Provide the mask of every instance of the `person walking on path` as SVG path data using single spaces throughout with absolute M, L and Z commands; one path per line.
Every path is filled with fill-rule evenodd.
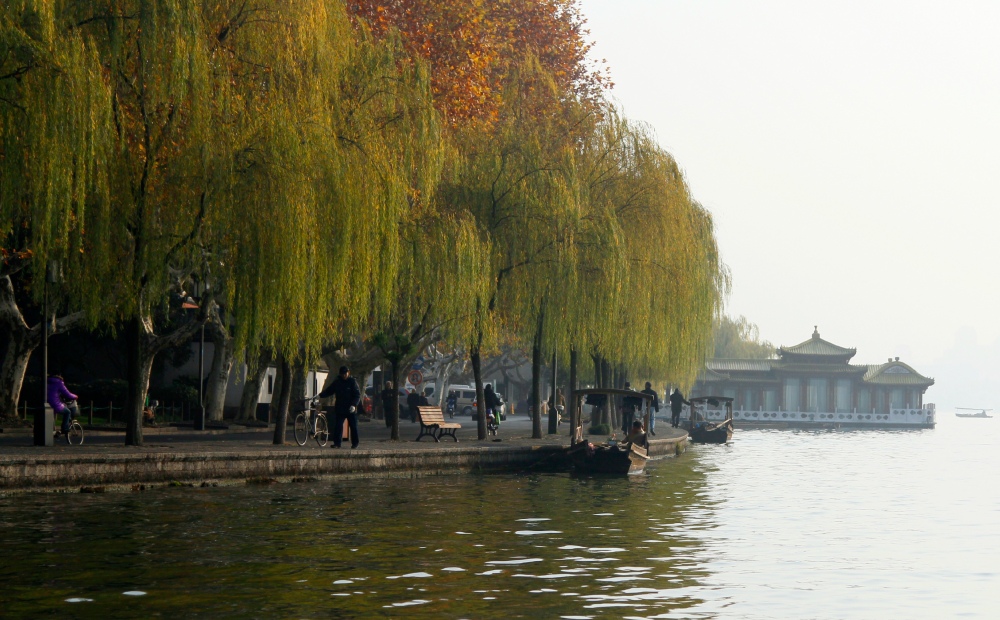
M 655 435 L 655 423 L 656 415 L 659 411 L 659 406 L 658 395 L 656 391 L 652 389 L 650 382 L 646 382 L 645 389 L 640 392 L 652 396 L 652 400 L 651 407 L 652 411 L 650 416 L 649 427 L 649 432 L 651 435 Z
M 357 448 L 359 443 L 357 409 L 361 396 L 361 391 L 356 380 L 351 376 L 348 366 L 342 366 L 339 371 L 339 376 L 324 390 L 319 395 L 320 399 L 335 396 L 334 411 L 333 438 L 334 442 L 332 448 L 341 448 L 344 421 L 347 421 L 349 425 L 352 448 Z
M 681 409 L 685 404 L 690 406 L 691 402 L 685 400 L 679 388 L 675 388 L 673 392 L 670 396 L 671 410 L 671 423 L 672 427 L 676 428 L 679 426 Z
M 411 423 L 416 423 L 418 411 L 416 407 L 420 406 L 420 397 L 415 388 L 408 393 L 406 400 L 411 421 Z
M 387 428 L 391 427 L 393 419 L 390 414 L 394 415 L 398 415 L 398 406 L 395 412 L 390 412 L 393 401 L 394 391 L 393 385 L 391 381 L 386 381 L 385 386 L 380 395 L 382 411 L 383 417 Z
M 66 403 L 72 402 L 77 400 L 78 396 L 69 391 L 60 375 L 53 375 L 48 378 L 47 389 L 47 400 L 56 414 L 62 413 L 63 417 L 61 427 L 61 432 L 68 435 L 71 419 L 76 418 L 78 414 L 78 408 L 75 403 L 70 408 Z

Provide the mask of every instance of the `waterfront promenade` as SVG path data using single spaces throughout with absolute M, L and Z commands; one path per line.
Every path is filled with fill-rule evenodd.
M 143 447 L 124 446 L 122 432 L 87 430 L 85 444 L 73 447 L 58 439 L 53 447 L 33 447 L 30 429 L 6 429 L 0 436 L 0 493 L 22 489 L 77 491 L 125 490 L 159 484 L 217 484 L 282 481 L 340 476 L 420 476 L 474 472 L 515 472 L 565 469 L 569 428 L 563 423 L 558 434 L 531 440 L 531 420 L 525 416 L 513 416 L 503 423 L 498 440 L 476 440 L 476 424 L 468 417 L 454 419 L 462 424 L 457 443 L 447 438 L 438 443 L 428 438 L 415 442 L 420 426 L 403 420 L 400 424 L 401 441 L 389 441 L 389 430 L 381 420 L 360 423 L 361 445 L 353 451 L 345 441 L 343 449 L 320 448 L 313 440 L 302 447 L 294 443 L 290 425 L 286 445 L 272 444 L 273 429 L 254 429 L 233 425 L 227 430 L 196 431 L 175 427 L 145 428 Z M 655 457 L 672 456 L 686 449 L 687 433 L 659 421 L 659 433 L 651 439 L 650 454 Z M 543 420 L 543 434 L 548 424 Z

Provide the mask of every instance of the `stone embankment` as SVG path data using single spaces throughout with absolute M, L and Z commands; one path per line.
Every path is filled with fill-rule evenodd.
M 123 446 L 121 433 L 88 432 L 83 446 L 33 447 L 30 432 L 9 432 L 0 435 L 0 493 L 21 490 L 63 490 L 68 491 L 126 489 L 161 484 L 210 484 L 337 477 L 420 476 L 474 472 L 491 473 L 512 473 L 566 470 L 567 427 L 560 427 L 561 433 L 531 440 L 530 421 L 524 419 L 508 420 L 501 429 L 499 441 L 477 441 L 474 424 L 465 418 L 456 443 L 446 438 L 440 444 L 427 439 L 414 443 L 418 426 L 405 421 L 401 426 L 401 442 L 390 441 L 384 424 L 373 422 L 360 424 L 361 446 L 352 450 L 346 441 L 341 449 L 321 448 L 313 442 L 301 447 L 294 445 L 273 446 L 270 431 L 232 430 L 225 432 L 199 432 L 171 428 L 147 430 L 143 447 Z M 665 426 L 649 445 L 651 457 L 674 456 L 686 449 L 687 433 Z

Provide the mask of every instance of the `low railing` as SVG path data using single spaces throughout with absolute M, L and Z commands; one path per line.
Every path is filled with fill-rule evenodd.
M 732 416 L 736 421 L 777 423 L 783 422 L 792 423 L 806 423 L 880 425 L 888 424 L 897 425 L 926 425 L 935 423 L 935 410 L 931 407 L 926 408 L 893 408 L 887 413 L 874 410 L 859 412 L 855 409 L 849 412 L 787 411 L 735 409 Z M 698 408 L 698 415 L 710 421 L 722 421 L 725 417 L 725 411 L 721 409 L 706 409 Z
M 113 426 L 125 425 L 125 405 L 118 406 L 109 401 L 106 406 L 99 406 L 91 401 L 85 405 L 79 402 L 81 423 L 85 420 L 87 425 L 101 424 Z M 193 419 L 192 413 L 193 407 L 187 403 L 171 403 L 153 406 L 156 423 L 161 424 L 189 421 Z M 27 402 L 22 402 L 18 408 L 18 412 L 24 421 L 42 408 L 38 406 L 29 406 Z

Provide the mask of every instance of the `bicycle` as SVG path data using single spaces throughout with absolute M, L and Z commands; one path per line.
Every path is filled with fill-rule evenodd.
M 304 446 L 310 437 L 314 437 L 318 445 L 322 447 L 327 445 L 329 438 L 329 431 L 327 418 L 318 405 L 318 400 L 314 398 L 304 400 L 308 407 L 296 415 L 293 428 L 295 439 L 299 446 Z M 315 424 L 311 426 L 312 416 L 315 416 Z
M 71 420 L 68 433 L 63 434 L 61 430 L 54 431 L 54 437 L 64 436 L 70 445 L 81 445 L 84 440 L 84 430 L 74 414 Z M 66 406 L 76 407 L 75 401 Z

